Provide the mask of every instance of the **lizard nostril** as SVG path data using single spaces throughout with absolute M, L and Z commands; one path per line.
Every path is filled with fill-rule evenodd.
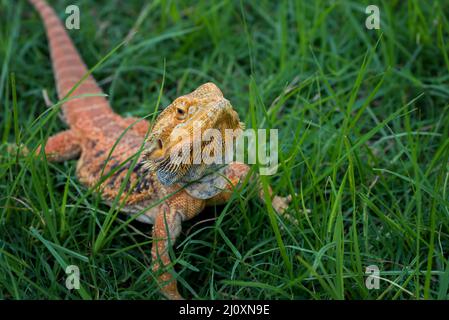
M 157 141 L 157 145 L 158 149 L 163 149 L 163 144 L 161 139 L 158 139 Z

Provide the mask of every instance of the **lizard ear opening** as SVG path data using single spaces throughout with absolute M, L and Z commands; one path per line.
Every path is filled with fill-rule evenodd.
M 178 120 L 183 120 L 185 119 L 187 115 L 187 111 L 179 107 L 176 110 L 176 116 Z

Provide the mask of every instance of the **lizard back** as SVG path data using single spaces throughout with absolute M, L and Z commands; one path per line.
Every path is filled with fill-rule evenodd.
M 69 126 L 79 140 L 81 154 L 77 164 L 77 176 L 82 183 L 89 187 L 96 186 L 99 180 L 106 175 L 111 175 L 101 185 L 101 193 L 106 201 L 114 199 L 118 195 L 126 200 L 127 205 L 131 205 L 138 203 L 146 203 L 156 200 L 158 196 L 155 178 L 153 174 L 146 172 L 141 165 L 131 168 L 132 158 L 143 144 L 145 133 L 129 130 L 125 134 L 124 131 L 135 121 L 131 119 L 125 119 L 113 112 L 107 99 L 103 96 L 87 96 L 72 98 L 63 104 L 62 108 L 63 116 Z M 29 0 L 34 6 L 40 15 L 44 23 L 50 49 L 51 58 L 59 99 L 65 98 L 72 89 L 86 74 L 88 70 L 62 23 L 52 8 L 43 0 Z M 69 96 L 104 94 L 92 75 L 89 75 Z M 123 193 L 119 195 L 120 185 L 125 182 L 128 170 L 132 170 Z

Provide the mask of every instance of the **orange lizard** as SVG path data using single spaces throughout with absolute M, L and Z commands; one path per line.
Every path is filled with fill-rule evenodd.
M 124 118 L 114 113 L 103 93 L 93 77 L 89 75 L 70 95 L 70 99 L 62 105 L 63 117 L 70 128 L 49 138 L 44 147 L 44 151 L 48 160 L 58 162 L 78 158 L 76 174 L 80 182 L 89 188 L 100 184 L 101 197 L 107 203 L 112 203 L 117 196 L 124 203 L 122 211 L 133 214 L 141 213 L 136 219 L 153 225 L 152 270 L 156 273 L 160 291 L 167 299 L 181 299 L 173 273 L 166 270 L 172 267 L 168 249 L 175 241 L 181 230 L 181 223 L 199 214 L 206 206 L 221 204 L 229 200 L 235 187 L 250 172 L 247 165 L 235 162 L 227 165 L 219 171 L 227 178 L 221 180 L 222 189 L 211 187 L 211 182 L 220 180 L 216 174 L 212 180 L 203 175 L 211 165 L 203 164 L 170 163 L 170 152 L 182 144 L 192 149 L 192 144 L 185 144 L 186 139 L 174 140 L 170 137 L 175 129 L 181 127 L 191 133 L 194 128 L 193 123 L 201 123 L 201 129 L 213 128 L 221 131 L 242 128 L 239 116 L 217 86 L 212 83 L 203 84 L 192 92 L 176 99 L 160 113 L 152 127 L 148 121 L 131 118 Z M 87 68 L 53 9 L 43 0 L 29 0 L 39 13 L 44 23 L 51 54 L 51 59 L 59 98 L 64 99 L 70 91 L 88 72 Z M 273 196 L 271 202 L 277 213 L 284 213 L 292 197 Z M 263 200 L 263 191 L 258 193 Z M 138 156 L 137 161 L 133 162 L 134 156 Z M 207 147 L 202 143 L 201 148 Z

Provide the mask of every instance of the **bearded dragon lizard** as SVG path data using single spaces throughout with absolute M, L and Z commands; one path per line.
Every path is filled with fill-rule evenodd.
M 205 83 L 192 92 L 176 99 L 161 112 L 152 127 L 148 121 L 131 118 L 124 118 L 114 112 L 94 78 L 91 74 L 71 93 L 71 89 L 89 72 L 86 66 L 54 10 L 43 0 L 29 0 L 39 13 L 44 23 L 51 54 L 51 59 L 59 98 L 63 100 L 69 93 L 71 98 L 62 105 L 62 114 L 70 129 L 51 136 L 43 147 L 47 160 L 59 162 L 78 158 L 76 174 L 79 181 L 86 186 L 93 188 L 101 182 L 100 192 L 103 200 L 109 204 L 117 197 L 124 202 L 122 210 L 132 214 L 143 212 L 137 219 L 153 225 L 152 233 L 153 241 L 151 252 L 153 262 L 152 269 L 156 274 L 160 291 L 167 299 L 181 299 L 173 272 L 166 271 L 172 265 L 168 250 L 181 232 L 181 223 L 196 216 L 207 206 L 226 203 L 230 199 L 234 189 L 250 171 L 246 164 L 233 162 L 219 171 L 226 177 L 221 180 L 216 176 L 212 179 L 203 178 L 203 173 L 211 166 L 204 163 L 197 164 L 171 163 L 169 155 L 177 147 L 182 145 L 192 149 L 192 143 L 186 143 L 185 139 L 173 140 L 172 135 L 175 129 L 181 127 L 191 134 L 195 123 L 199 123 L 202 130 L 210 128 L 221 130 L 242 128 L 239 116 L 214 83 Z M 272 204 L 277 213 L 283 213 L 292 198 L 273 196 Z M 211 180 L 221 182 L 221 190 L 211 187 Z M 136 154 L 140 156 L 133 167 L 131 160 Z M 101 180 L 107 173 L 111 174 L 102 183 Z M 202 149 L 207 148 L 208 144 L 201 144 Z M 127 185 L 120 193 L 122 183 Z M 263 191 L 258 193 L 263 199 Z M 43 152 L 38 148 L 37 153 Z

